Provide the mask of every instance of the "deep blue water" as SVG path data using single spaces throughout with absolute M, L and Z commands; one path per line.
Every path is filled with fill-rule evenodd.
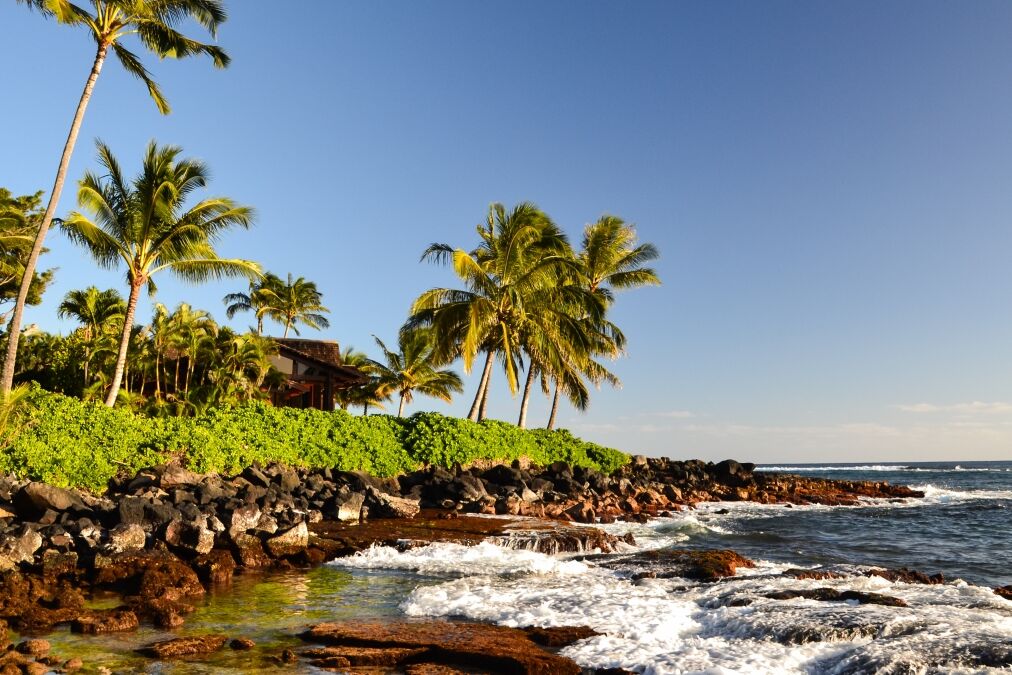
M 704 508 L 696 518 L 707 527 L 689 528 L 687 545 L 698 547 L 726 547 L 757 558 L 804 565 L 825 564 L 852 564 L 894 567 L 905 566 L 929 573 L 942 572 L 948 579 L 959 578 L 978 585 L 997 586 L 1012 584 L 1012 462 L 938 462 L 895 464 L 822 464 L 764 465 L 756 469 L 847 480 L 874 480 L 907 485 L 926 492 L 925 499 L 854 507 L 823 508 L 743 505 L 721 515 Z

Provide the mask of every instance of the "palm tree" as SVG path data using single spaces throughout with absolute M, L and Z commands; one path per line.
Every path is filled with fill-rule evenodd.
M 40 206 L 42 192 L 16 197 L 6 188 L 0 188 L 0 305 L 4 305 L 17 299 L 27 260 L 34 242 L 39 220 L 42 214 Z M 53 270 L 46 270 L 41 273 L 34 272 L 26 300 L 26 305 L 39 305 L 43 293 L 53 277 Z M 15 307 L 0 312 L 0 324 L 6 323 L 7 317 L 14 311 Z
M 373 367 L 373 363 L 364 352 L 357 351 L 353 346 L 347 346 L 341 354 L 341 364 L 355 368 L 367 374 L 371 374 Z M 347 410 L 350 405 L 361 405 L 361 395 L 357 386 L 345 389 L 339 390 L 335 392 L 335 399 L 342 410 Z
M 115 322 L 123 319 L 126 311 L 126 305 L 119 293 L 112 288 L 101 292 L 95 285 L 83 290 L 69 291 L 58 308 L 58 317 L 63 318 L 73 318 L 82 324 L 82 334 L 85 350 L 83 365 L 84 387 L 90 385 L 89 369 L 99 338 L 107 334 L 107 329 Z
M 273 295 L 277 295 L 284 286 L 284 282 L 277 276 L 268 272 L 260 279 L 250 281 L 248 293 L 232 293 L 225 296 L 222 301 L 226 304 L 226 317 L 231 320 L 238 312 L 253 311 L 257 321 L 255 333 L 262 336 L 264 317 L 268 309 L 268 300 Z
M 581 251 L 578 256 L 578 275 L 569 281 L 581 286 L 592 295 L 598 305 L 607 311 L 614 303 L 616 291 L 661 283 L 656 271 L 643 265 L 660 257 L 656 247 L 651 244 L 638 244 L 635 229 L 618 217 L 606 215 L 585 228 Z M 585 408 L 581 380 L 585 377 L 595 384 L 606 381 L 618 387 L 619 381 L 592 357 L 598 356 L 617 357 L 624 349 L 625 339 L 620 329 L 605 318 L 603 314 L 599 317 L 587 316 L 587 326 L 592 348 L 581 353 L 554 376 L 554 391 L 552 407 L 547 428 L 554 428 L 562 391 L 567 394 L 577 408 Z
M 272 369 L 271 356 L 277 353 L 277 345 L 273 340 L 250 333 L 237 335 L 226 327 L 219 331 L 214 351 L 216 361 L 210 366 L 209 379 L 214 386 L 213 397 L 218 404 L 226 404 L 262 398 L 261 386 Z
M 265 284 L 259 291 L 259 296 L 255 301 L 263 303 L 260 311 L 266 316 L 285 326 L 283 338 L 287 338 L 290 330 L 294 330 L 296 335 L 300 334 L 296 324 L 301 323 L 317 330 L 329 327 L 329 322 L 322 313 L 329 313 L 329 309 L 322 305 L 322 295 L 317 289 L 316 284 L 301 277 L 294 280 L 290 272 L 286 282 Z
M 174 387 L 175 394 L 179 395 L 179 364 L 184 356 L 187 360 L 187 364 L 183 389 L 184 393 L 189 391 L 197 359 L 203 349 L 211 341 L 218 331 L 218 327 L 209 313 L 203 310 L 194 310 L 188 303 L 181 303 L 169 319 L 172 325 L 172 340 L 177 354 Z
M 223 68 L 229 64 L 229 57 L 221 48 L 188 38 L 175 28 L 192 19 L 215 37 L 218 27 L 227 17 L 222 0 L 91 0 L 91 12 L 66 0 L 15 0 L 63 24 L 82 27 L 90 33 L 96 44 L 96 51 L 90 71 L 76 109 L 61 157 L 48 204 L 34 237 L 34 242 L 26 262 L 10 325 L 8 345 L 0 382 L 0 393 L 8 393 L 12 386 L 21 321 L 35 273 L 36 265 L 62 193 L 69 165 L 88 103 L 110 48 L 127 72 L 141 80 L 161 113 L 166 114 L 170 111 L 167 101 L 137 55 L 127 49 L 121 42 L 125 36 L 136 35 L 147 50 L 162 58 L 182 58 L 200 54 L 209 56 L 216 67 Z
M 435 346 L 431 328 L 416 328 L 400 332 L 398 340 L 399 352 L 390 351 L 378 337 L 373 336 L 384 355 L 385 363 L 373 362 L 375 371 L 379 378 L 380 391 L 399 395 L 398 417 L 403 416 L 405 404 L 411 403 L 415 391 L 450 403 L 453 394 L 463 391 L 462 379 L 452 370 L 439 368 L 439 362 L 434 358 Z
M 185 281 L 196 283 L 219 278 L 243 276 L 256 279 L 261 273 L 259 265 L 249 260 L 220 258 L 212 244 L 221 233 L 235 227 L 249 228 L 254 211 L 223 197 L 206 198 L 184 211 L 185 199 L 196 190 L 206 186 L 208 170 L 200 161 L 178 158 L 181 148 L 173 146 L 158 147 L 153 141 L 147 148 L 142 171 L 131 184 L 125 183 L 119 164 L 106 145 L 98 143 L 99 161 L 105 171 L 105 177 L 88 171 L 80 184 L 78 200 L 81 207 L 91 212 L 93 220 L 78 212 L 73 213 L 61 226 L 75 242 L 85 246 L 100 265 L 111 268 L 125 262 L 130 291 L 116 366 L 106 404 L 113 407 L 118 395 L 129 344 L 130 332 L 140 292 L 146 286 L 150 294 L 156 290 L 152 276 L 169 269 Z
M 422 258 L 444 263 L 450 261 L 457 276 L 465 282 L 466 290 L 435 288 L 425 292 L 413 303 L 406 329 L 432 325 L 437 336 L 436 356 L 445 363 L 459 355 L 463 358 L 465 371 L 470 372 L 475 358 L 480 351 L 487 356 L 477 392 L 469 414 L 471 420 L 483 418 L 494 355 L 498 356 L 504 367 L 511 392 L 518 391 L 517 367 L 521 359 L 520 330 L 530 314 L 540 291 L 552 286 L 557 278 L 559 269 L 573 264 L 571 256 L 567 256 L 568 242 L 565 236 L 549 218 L 533 204 L 524 202 L 509 211 L 501 204 L 492 204 L 486 222 L 477 228 L 482 243 L 470 253 L 444 244 L 433 244 L 423 254 Z

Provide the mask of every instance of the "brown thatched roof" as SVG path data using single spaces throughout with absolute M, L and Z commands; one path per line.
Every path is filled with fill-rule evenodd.
M 368 381 L 368 377 L 356 368 L 342 364 L 340 347 L 336 341 L 313 340 L 290 338 L 272 338 L 278 345 L 280 355 L 312 363 L 327 369 L 338 382 L 351 387 Z

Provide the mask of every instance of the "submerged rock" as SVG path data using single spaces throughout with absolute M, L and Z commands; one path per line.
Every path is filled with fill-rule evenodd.
M 353 659 L 365 659 L 372 662 L 365 665 L 402 666 L 407 662 L 451 667 L 465 663 L 469 668 L 526 675 L 578 675 L 581 671 L 579 666 L 571 660 L 542 650 L 523 630 L 482 624 L 459 624 L 440 621 L 427 622 L 349 623 L 327 623 L 314 626 L 300 636 L 308 642 L 327 645 L 331 650 L 311 650 L 306 654 L 312 661 L 332 659 L 331 665 L 320 665 L 324 667 L 348 668 L 354 665 Z
M 182 637 L 156 642 L 137 650 L 141 654 L 154 658 L 164 659 L 207 654 L 217 651 L 222 648 L 228 639 L 226 635 L 213 634 L 204 636 Z
M 764 594 L 764 597 L 777 600 L 789 600 L 799 598 L 830 602 L 845 601 L 855 601 L 861 604 L 872 604 L 896 607 L 908 607 L 907 603 L 900 598 L 875 593 L 851 590 L 841 590 L 830 588 L 818 588 L 816 589 L 798 589 L 779 591 Z
M 620 569 L 628 569 L 632 574 L 632 579 L 651 578 L 683 578 L 707 582 L 712 582 L 735 575 L 739 567 L 751 568 L 756 566 L 753 561 L 731 550 L 681 550 L 661 549 L 642 552 L 615 560 L 602 562 L 602 566 Z

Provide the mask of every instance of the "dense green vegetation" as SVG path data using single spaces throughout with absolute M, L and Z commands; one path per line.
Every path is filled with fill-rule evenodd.
M 292 466 L 366 471 L 386 477 L 427 465 L 449 466 L 484 460 L 507 462 L 524 457 L 541 466 L 558 460 L 611 472 L 629 460 L 624 453 L 577 439 L 566 431 L 525 431 L 506 423 L 489 420 L 478 423 L 431 413 L 418 413 L 405 419 L 389 416 L 353 416 L 341 410 L 330 412 L 309 409 L 275 408 L 257 401 L 232 408 L 214 408 L 193 417 L 149 417 L 45 391 L 36 387 L 25 396 L 20 431 L 6 450 L 0 452 L 0 470 L 62 486 L 75 486 L 101 492 L 110 478 L 179 457 L 194 471 L 232 474 L 251 464 L 277 462 Z

